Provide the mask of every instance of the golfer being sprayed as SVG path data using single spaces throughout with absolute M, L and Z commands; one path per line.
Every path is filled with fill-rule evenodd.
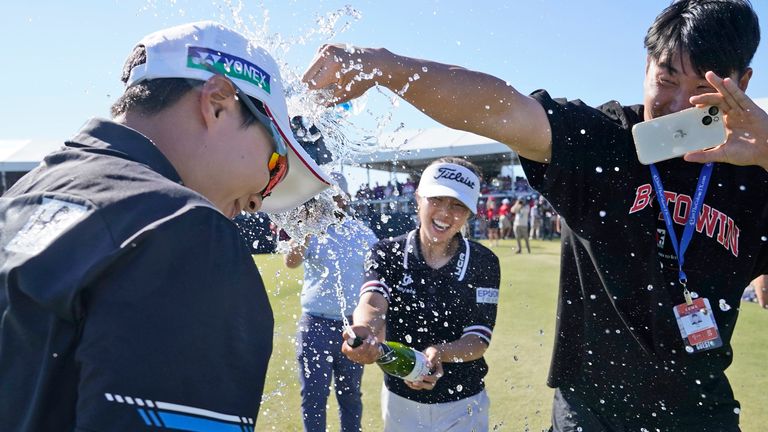
M 416 381 L 406 381 L 386 374 L 382 393 L 382 413 L 387 432 L 488 430 L 489 400 L 482 381 L 489 369 L 483 356 L 490 343 L 495 323 L 499 293 L 500 271 L 498 258 L 487 248 L 464 237 L 461 232 L 469 217 L 476 212 L 481 178 L 479 168 L 461 158 L 443 158 L 432 163 L 423 172 L 415 195 L 418 211 L 419 227 L 405 235 L 376 243 L 366 261 L 366 282 L 362 285 L 360 300 L 353 314 L 352 332 L 363 339 L 401 342 L 425 354 L 432 373 Z M 343 343 L 343 351 L 351 360 L 370 365 L 378 359 L 379 351 L 375 344 L 365 343 L 355 349 Z

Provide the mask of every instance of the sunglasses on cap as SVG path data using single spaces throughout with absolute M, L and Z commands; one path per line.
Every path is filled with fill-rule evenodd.
M 276 186 L 284 179 L 288 172 L 287 145 L 285 141 L 277 128 L 273 119 L 269 112 L 267 107 L 259 99 L 252 98 L 241 90 L 232 79 L 227 78 L 235 90 L 237 97 L 260 124 L 264 126 L 271 135 L 273 139 L 274 149 L 268 161 L 269 179 L 267 184 L 260 194 L 262 199 L 268 197 Z M 206 64 L 209 71 L 222 76 L 226 76 L 211 66 Z

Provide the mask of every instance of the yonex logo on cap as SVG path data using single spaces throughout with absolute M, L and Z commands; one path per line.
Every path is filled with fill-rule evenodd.
M 471 179 L 462 175 L 463 174 L 456 169 L 444 166 L 439 168 L 437 174 L 434 179 L 446 178 L 444 179 L 452 180 L 465 185 L 471 189 L 475 189 L 475 182 Z
M 219 51 L 201 47 L 188 46 L 187 63 L 187 67 L 192 68 L 206 70 L 212 67 L 219 72 L 229 77 L 239 79 L 253 84 L 260 87 L 269 94 L 271 94 L 270 83 L 271 78 L 269 74 L 254 64 L 242 58 Z

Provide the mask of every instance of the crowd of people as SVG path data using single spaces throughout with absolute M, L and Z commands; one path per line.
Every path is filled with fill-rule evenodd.
M 120 75 L 126 89 L 111 108 L 112 119 L 94 119 L 0 198 L 0 430 L 255 430 L 272 346 L 274 316 L 261 276 L 231 219 L 242 211 L 284 211 L 301 205 L 336 181 L 320 169 L 292 135 L 279 67 L 270 54 L 241 34 L 218 23 L 199 22 L 161 30 L 137 42 Z M 645 35 L 646 60 L 642 104 L 623 106 L 614 101 L 597 107 L 552 97 L 543 89 L 526 96 L 505 80 L 464 68 L 346 44 L 323 46 L 303 77 L 309 87 L 330 93 L 329 106 L 356 98 L 375 85 L 388 88 L 442 124 L 492 138 L 518 152 L 529 182 L 546 199 L 511 196 L 484 200 L 491 241 L 514 234 L 520 254 L 532 232 L 543 231 L 547 208 L 563 240 L 556 332 L 548 383 L 554 390 L 550 431 L 615 431 L 738 432 L 741 409 L 724 372 L 734 358 L 730 343 L 738 315 L 739 298 L 748 283 L 765 305 L 768 260 L 768 114 L 744 94 L 753 74 L 750 64 L 760 39 L 758 19 L 748 0 L 676 0 L 658 15 Z M 365 227 L 334 212 L 340 222 L 336 237 L 295 239 L 285 265 L 303 265 L 308 281 L 304 286 L 297 363 L 310 371 L 301 382 L 306 430 L 324 430 L 324 390 L 332 376 L 348 378 L 357 387 L 359 366 L 379 360 L 378 343 L 390 339 L 407 342 L 426 356 L 429 372 L 405 380 L 385 376 L 380 402 L 386 431 L 489 431 L 485 354 L 495 327 L 501 272 L 496 253 L 460 234 L 473 214 L 479 214 L 480 171 L 462 159 L 446 158 L 432 162 L 412 188 L 418 227 L 403 235 L 376 241 Z M 646 166 L 637 161 L 630 127 L 696 105 L 718 105 L 729 135 L 721 146 Z M 344 431 L 359 430 L 359 386 L 342 395 Z M 343 277 L 361 288 L 341 295 L 338 319 L 327 292 Z M 318 350 L 342 349 L 332 362 L 304 350 L 304 343 Z M 331 265 L 350 271 L 336 281 L 322 278 Z M 352 313 L 351 332 L 337 327 Z M 393 197 L 398 188 L 392 183 L 380 192 Z M 366 342 L 359 346 L 341 342 L 353 336 Z M 416 82 L 412 73 L 429 70 Z M 351 239 L 345 229 L 363 233 Z M 355 256 L 335 255 L 345 249 Z

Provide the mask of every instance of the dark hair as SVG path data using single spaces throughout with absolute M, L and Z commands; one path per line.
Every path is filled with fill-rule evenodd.
M 138 83 L 128 88 L 124 92 L 111 107 L 111 115 L 115 117 L 125 114 L 130 111 L 135 111 L 149 115 L 158 113 L 177 102 L 190 91 L 203 85 L 204 81 L 184 78 L 159 78 Z M 128 82 L 132 69 L 137 66 L 146 63 L 146 48 L 142 45 L 137 45 L 125 61 L 120 79 L 124 84 Z M 240 106 L 243 117 L 243 128 L 248 126 L 257 121 L 247 108 Z
M 759 44 L 760 36 L 759 22 L 749 0 L 677 0 L 659 14 L 645 36 L 644 44 L 649 56 L 657 62 L 665 62 L 675 55 L 688 54 L 695 72 L 701 75 L 710 70 L 723 77 L 736 73 L 740 76 L 745 73 Z
M 483 178 L 482 170 L 478 166 L 471 162 L 463 158 L 448 156 L 450 157 L 443 157 L 433 161 L 430 165 L 441 163 L 450 163 L 454 164 L 459 165 L 468 169 L 473 172 L 477 176 L 481 183 Z

